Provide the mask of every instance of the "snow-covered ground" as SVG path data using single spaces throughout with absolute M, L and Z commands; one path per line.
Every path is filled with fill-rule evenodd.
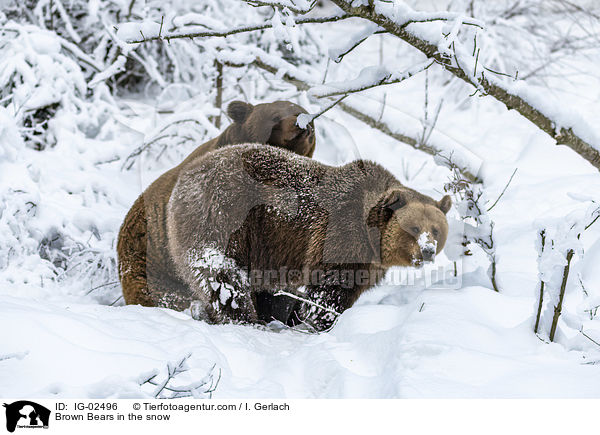
M 183 360 L 187 371 L 176 375 L 170 383 L 199 397 L 231 398 L 431 398 L 478 397 L 493 398 L 600 397 L 600 321 L 590 313 L 600 302 L 600 222 L 581 235 L 581 249 L 574 256 L 555 344 L 533 333 L 539 288 L 537 239 L 540 226 L 555 227 L 569 215 L 585 212 L 600 196 L 600 173 L 570 149 L 554 145 L 552 140 L 522 117 L 487 97 L 469 105 L 449 97 L 442 109 L 435 132 L 459 143 L 480 159 L 486 195 L 492 202 L 501 194 L 516 167 L 518 171 L 497 205 L 491 210 L 498 261 L 497 277 L 500 294 L 493 291 L 487 272 L 487 256 L 475 248 L 474 255 L 461 261 L 456 285 L 435 285 L 422 271 L 393 269 L 385 282 L 363 295 L 326 334 L 308 334 L 302 331 L 235 325 L 211 325 L 193 320 L 187 312 L 123 305 L 115 271 L 115 239 L 120 223 L 138 194 L 158 175 L 196 146 L 188 141 L 157 163 L 153 154 L 133 170 L 123 170 L 125 157 L 176 117 L 198 119 L 197 144 L 217 134 L 206 121 L 213 100 L 196 98 L 178 106 L 179 113 L 170 118 L 158 114 L 160 108 L 143 98 L 117 97 L 118 111 L 110 112 L 110 101 L 102 97 L 74 122 L 67 109 L 52 120 L 54 146 L 40 153 L 21 144 L 10 111 L 0 108 L 0 332 L 0 397 L 153 397 L 157 386 L 143 382 L 152 377 L 158 383 L 167 377 L 167 367 Z M 316 159 L 336 166 L 357 158 L 373 159 L 389 169 L 405 184 L 439 200 L 451 172 L 435 164 L 431 157 L 362 124 L 340 110 L 334 109 L 317 120 L 318 136 Z M 377 92 L 388 92 L 385 118 L 418 121 L 422 117 L 424 74 L 398 85 L 355 97 L 354 104 L 370 105 Z M 573 78 L 565 85 L 547 93 L 566 107 L 576 107 L 585 119 L 600 111 L 600 80 Z M 83 265 L 58 275 L 61 259 L 42 254 L 36 246 L 50 246 L 53 234 L 63 251 L 77 253 Z M 378 38 L 350 54 L 367 62 L 380 56 Z M 431 79 L 430 104 L 436 104 L 447 89 Z M 40 56 L 55 53 L 58 48 L 29 41 Z M 454 266 L 443 253 L 435 264 L 449 274 Z M 399 57 L 405 51 L 385 44 L 387 55 Z M 95 134 L 81 132 L 86 121 Z M 409 277 L 408 284 L 396 277 Z M 454 208 L 449 218 L 458 218 Z

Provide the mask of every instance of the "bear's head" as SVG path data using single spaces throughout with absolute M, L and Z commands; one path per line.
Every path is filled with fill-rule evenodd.
M 304 130 L 296 124 L 298 115 L 307 113 L 303 108 L 293 103 L 285 101 L 279 101 L 254 105 L 240 101 L 232 101 L 228 107 L 228 114 L 236 127 L 235 131 L 239 138 L 232 138 L 236 143 L 245 142 L 252 142 L 266 144 L 286 149 L 303 156 L 312 157 L 315 147 L 314 123 L 309 123 Z
M 433 262 L 437 253 L 441 252 L 445 244 L 448 233 L 448 225 L 446 215 L 452 204 L 450 196 L 446 195 L 440 201 L 435 201 L 429 197 L 408 189 L 391 189 L 381 196 L 376 206 L 372 209 L 369 217 L 370 225 L 378 228 L 380 237 L 380 255 L 381 263 L 384 267 L 399 266 L 421 266 L 427 262 Z

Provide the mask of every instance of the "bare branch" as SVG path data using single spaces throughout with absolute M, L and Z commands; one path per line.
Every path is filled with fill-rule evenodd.
M 128 5 L 128 10 L 126 16 L 127 20 L 128 19 L 131 17 L 133 8 L 136 0 L 130 0 L 129 7 Z
M 303 129 L 311 122 L 328 111 L 339 103 L 348 96 L 347 94 L 334 101 L 315 114 L 302 114 L 298 116 L 297 123 L 298 126 Z
M 600 343 L 597 341 L 593 339 L 588 335 L 584 332 L 583 331 L 583 327 L 579 332 L 585 337 L 592 342 L 598 346 L 600 346 Z
M 340 316 L 340 313 L 333 309 L 326 307 L 308 299 L 300 297 L 294 294 L 285 291 L 279 290 L 273 295 L 276 296 L 284 295 L 293 299 L 307 303 L 328 312 L 335 314 L 336 316 Z
M 505 186 L 503 190 L 500 194 L 496 200 L 487 210 L 488 212 L 492 210 L 504 194 L 507 189 L 512 181 L 514 176 L 516 173 L 518 169 L 519 168 L 515 168 L 510 178 Z

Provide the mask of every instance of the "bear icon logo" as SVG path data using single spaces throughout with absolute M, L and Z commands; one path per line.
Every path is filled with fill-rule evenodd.
M 6 427 L 9 432 L 14 432 L 17 427 L 22 428 L 48 428 L 49 420 L 51 411 L 45 407 L 34 402 L 24 400 L 2 405 L 6 408 Z

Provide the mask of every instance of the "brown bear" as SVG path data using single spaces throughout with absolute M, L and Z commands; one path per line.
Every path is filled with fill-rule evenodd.
M 226 147 L 193 161 L 180 173 L 167 206 L 166 223 L 169 256 L 173 261 L 181 287 L 163 287 L 155 296 L 161 304 L 179 309 L 191 305 L 193 317 L 213 323 L 233 322 L 254 323 L 276 319 L 288 324 L 304 323 L 319 331 L 329 328 L 340 313 L 352 306 L 362 292 L 376 284 L 390 266 L 418 266 L 433 259 L 444 247 L 448 230 L 446 215 L 452 204 L 449 195 L 438 201 L 402 185 L 392 174 L 374 162 L 359 160 L 340 167 L 332 167 L 278 148 L 246 144 Z M 283 300 L 277 300 L 278 292 L 285 292 Z
M 254 105 L 235 100 L 228 107 L 228 114 L 233 122 L 220 136 L 198 147 L 180 164 L 167 172 L 152 183 L 138 198 L 129 211 L 120 229 L 117 247 L 119 266 L 119 276 L 122 284 L 124 300 L 128 304 L 140 304 L 146 306 L 169 306 L 180 310 L 189 307 L 189 301 L 178 296 L 180 291 L 187 289 L 187 284 L 181 281 L 174 271 L 175 267 L 167 249 L 166 210 L 172 191 L 181 173 L 203 155 L 227 145 L 251 142 L 271 145 L 284 148 L 298 154 L 311 157 L 315 148 L 314 126 L 311 122 L 304 130 L 296 125 L 297 116 L 306 112 L 303 108 L 290 102 L 283 101 Z

